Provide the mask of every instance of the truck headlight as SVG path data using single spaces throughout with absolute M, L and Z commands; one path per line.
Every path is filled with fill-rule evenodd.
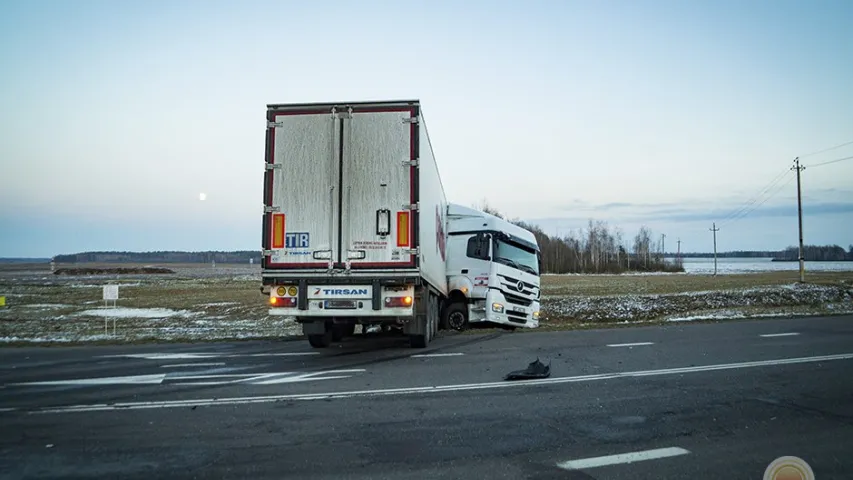
M 540 312 L 538 311 L 534 311 L 533 314 L 533 318 L 538 320 L 540 316 Z
M 504 311 L 504 307 L 502 304 L 498 303 L 493 303 L 492 306 L 492 310 L 495 312 L 499 313 L 503 313 Z

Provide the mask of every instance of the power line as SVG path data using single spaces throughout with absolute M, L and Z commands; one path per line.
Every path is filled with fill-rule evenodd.
M 799 156 L 799 158 L 802 158 L 810 156 L 817 155 L 823 153 L 843 147 L 849 145 L 853 144 L 853 141 L 849 141 L 844 143 L 828 148 L 814 152 L 804 155 Z
M 847 156 L 849 157 L 845 157 L 828 161 L 820 163 L 807 166 L 808 168 L 812 168 L 816 167 L 835 163 L 839 162 L 853 159 L 853 156 Z
M 771 193 L 760 202 L 748 210 L 737 216 L 733 217 L 722 224 L 721 223 L 721 227 L 728 225 L 737 221 L 747 216 L 756 210 L 760 207 L 770 199 L 780 192 L 783 188 L 790 184 L 796 177 L 792 174 L 785 183 L 781 184 Z
M 781 172 L 768 184 L 760 190 L 758 194 L 751 198 L 743 205 L 724 216 L 720 220 L 724 222 L 728 220 L 736 217 L 753 205 L 764 195 L 768 192 L 782 180 L 786 174 L 790 173 L 790 169 L 786 169 Z

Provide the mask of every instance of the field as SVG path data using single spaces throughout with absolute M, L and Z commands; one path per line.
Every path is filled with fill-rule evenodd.
M 87 275 L 53 275 L 46 265 L 5 265 L 0 268 L 0 296 L 6 296 L 6 307 L 0 307 L 0 344 L 89 342 L 202 341 L 256 338 L 288 338 L 301 335 L 301 328 L 289 318 L 268 316 L 265 299 L 260 292 L 260 269 L 256 265 L 167 265 L 173 274 Z M 798 284 L 796 271 L 717 276 L 678 274 L 637 275 L 547 275 L 543 277 L 543 288 L 541 329 L 585 328 L 604 325 L 627 325 L 639 322 L 711 320 L 767 316 L 848 313 L 853 312 L 853 272 L 809 273 L 806 284 Z M 104 308 L 101 286 L 109 283 L 121 285 L 117 308 Z M 106 268 L 110 265 L 87 265 L 85 267 Z M 145 266 L 121 265 L 138 269 Z

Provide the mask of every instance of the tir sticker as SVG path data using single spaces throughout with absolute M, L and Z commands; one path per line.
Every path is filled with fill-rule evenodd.
M 310 234 L 303 232 L 294 232 L 292 233 L 286 233 L 285 238 L 285 248 L 310 248 Z

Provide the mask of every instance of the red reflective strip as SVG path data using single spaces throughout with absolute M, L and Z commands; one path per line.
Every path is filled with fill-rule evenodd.
M 276 249 L 285 248 L 285 214 L 281 213 L 276 213 L 272 215 L 272 248 Z
M 402 247 L 409 245 L 409 235 L 410 231 L 409 218 L 409 212 L 397 212 L 397 246 Z

